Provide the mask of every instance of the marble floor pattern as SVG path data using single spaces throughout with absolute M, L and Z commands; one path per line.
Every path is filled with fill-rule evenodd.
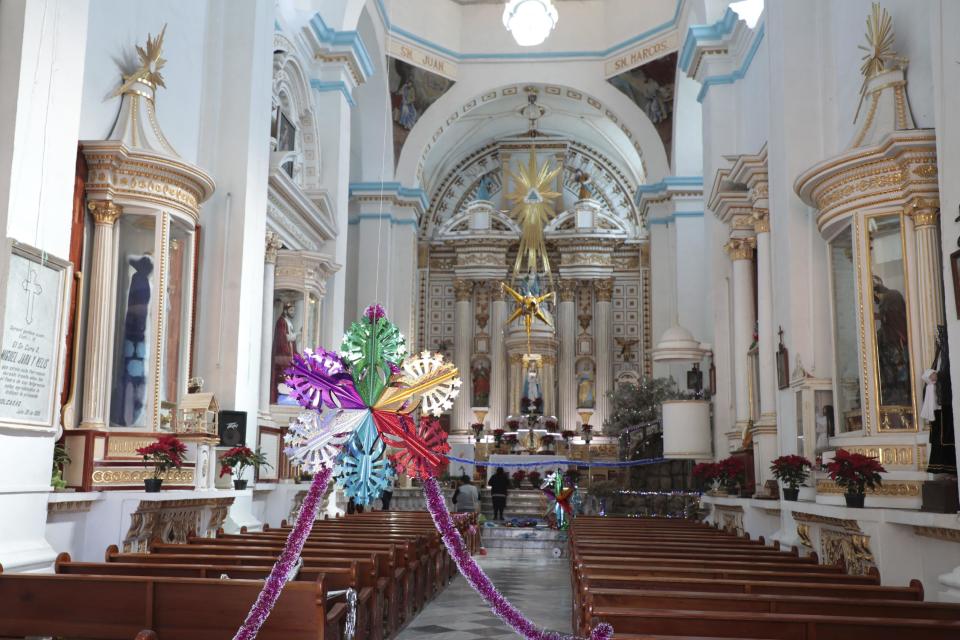
M 557 631 L 570 632 L 571 600 L 569 573 L 569 559 L 557 560 L 550 558 L 522 556 L 494 549 L 486 556 L 475 556 L 480 565 L 500 591 L 527 616 L 539 625 Z M 458 575 L 438 597 L 434 600 L 401 631 L 396 640 L 412 640 L 426 638 L 433 640 L 470 640 L 475 639 L 514 640 L 519 637 L 491 612 L 462 576 Z

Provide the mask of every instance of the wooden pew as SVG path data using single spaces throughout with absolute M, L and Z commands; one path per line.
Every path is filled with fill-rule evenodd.
M 640 610 L 607 608 L 592 622 L 596 624 L 602 621 L 611 623 L 618 632 L 616 637 L 631 637 L 623 634 L 702 635 L 730 638 L 755 637 L 776 640 L 846 640 L 866 638 L 873 640 L 904 640 L 910 638 L 929 640 L 956 640 L 960 635 L 960 621 L 877 618 L 746 612 L 664 610 L 644 609 Z
M 243 621 L 262 586 L 262 581 L 197 579 L 160 577 L 9 574 L 0 576 L 0 637 L 42 636 L 128 640 L 144 630 L 152 631 L 163 640 L 229 640 Z M 341 604 L 334 605 L 328 612 L 322 595 L 324 586 L 319 582 L 289 582 L 281 595 L 273 612 L 258 636 L 259 640 L 339 640 L 347 608 Z

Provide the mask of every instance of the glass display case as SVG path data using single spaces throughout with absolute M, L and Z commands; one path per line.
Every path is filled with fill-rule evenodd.
M 109 422 L 111 427 L 147 430 L 171 430 L 171 408 L 176 406 L 185 390 L 188 371 L 193 301 L 194 263 L 194 225 L 163 211 L 144 212 L 128 211 L 117 220 L 117 280 Z
M 863 427 L 861 396 L 860 363 L 858 341 L 857 290 L 852 227 L 846 227 L 829 244 L 834 333 L 836 415 L 835 420 L 840 432 L 862 431 Z

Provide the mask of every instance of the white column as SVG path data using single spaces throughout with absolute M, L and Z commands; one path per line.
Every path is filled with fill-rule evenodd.
M 272 369 L 273 321 L 273 314 L 275 275 L 277 252 L 281 246 L 279 236 L 273 232 L 267 232 L 265 242 L 265 257 L 264 262 L 261 343 L 260 377 L 259 396 L 259 416 L 261 421 L 271 421 L 270 404 Z
M 760 395 L 761 422 L 765 424 L 776 424 L 776 408 L 777 378 L 775 365 L 776 337 L 777 330 L 774 325 L 773 302 L 773 284 L 771 250 L 769 224 L 769 214 L 765 211 L 756 220 L 755 225 L 757 252 L 757 299 Z
M 591 422 L 598 431 L 602 428 L 604 422 L 609 414 L 609 402 L 606 395 L 613 389 L 613 381 L 612 320 L 612 305 L 613 279 L 595 281 L 596 301 L 594 320 L 594 334 L 596 370 L 596 384 L 595 397 L 596 409 L 595 416 Z
M 559 336 L 559 360 L 558 364 L 559 396 L 558 418 L 562 429 L 576 430 L 577 417 L 577 383 L 575 369 L 575 354 L 577 321 L 575 297 L 576 293 L 576 282 L 564 279 L 558 284 L 559 300 L 557 315 L 557 325 Z
M 455 400 L 450 432 L 456 435 L 467 435 L 471 434 L 470 425 L 474 420 L 471 409 L 472 398 L 470 373 L 471 357 L 473 345 L 473 315 L 472 311 L 473 289 L 473 282 L 466 280 L 456 280 L 454 286 L 456 299 L 455 308 L 455 319 L 456 335 L 454 349 L 454 359 L 462 381 L 461 392 Z
M 915 228 L 916 262 L 918 291 L 916 299 L 919 309 L 921 334 L 919 355 L 921 366 L 925 369 L 931 365 L 935 354 L 936 326 L 944 324 L 940 242 L 938 234 L 939 202 L 918 199 L 909 210 Z
M 333 256 L 336 263 L 343 266 L 328 281 L 320 345 L 336 345 L 340 343 L 346 324 L 356 319 L 352 309 L 346 310 L 349 203 L 349 191 L 351 132 L 351 104 L 341 91 L 318 90 L 313 91 L 312 99 L 317 113 L 323 113 L 323 124 L 317 131 L 319 145 L 323 152 L 323 161 L 321 165 L 321 184 L 329 195 L 338 233 L 324 248 L 325 252 Z M 323 62 L 315 65 L 313 77 L 330 87 L 343 82 L 348 88 L 355 85 L 346 62 Z
M 735 413 L 737 429 L 742 429 L 750 419 L 750 410 L 748 380 L 750 374 L 747 355 L 751 344 L 754 325 L 754 305 L 752 275 L 753 246 L 749 239 L 731 239 L 726 247 L 733 264 L 733 355 L 735 382 L 734 388 L 735 396 Z
M 502 288 L 498 285 L 493 288 L 492 297 L 490 326 L 491 342 L 491 364 L 489 410 L 488 417 L 490 429 L 503 428 L 506 415 L 508 399 L 508 380 L 506 366 L 506 353 L 504 343 L 504 333 L 507 314 L 507 305 Z
M 94 229 L 93 249 L 90 264 L 90 282 L 86 340 L 82 422 L 80 428 L 93 429 L 103 429 L 107 426 L 110 379 L 111 350 L 113 342 L 113 325 L 116 303 L 114 270 L 116 265 L 114 236 L 115 224 L 121 214 L 121 207 L 110 201 L 90 201 L 88 208 L 95 222 Z
M 753 429 L 754 463 L 754 474 L 757 490 L 762 491 L 767 480 L 774 479 L 769 467 L 778 452 L 777 435 L 776 396 L 778 389 L 775 364 L 776 332 L 773 315 L 773 278 L 770 246 L 769 215 L 766 210 L 755 210 L 755 225 L 757 252 L 757 311 L 759 371 L 760 419 Z

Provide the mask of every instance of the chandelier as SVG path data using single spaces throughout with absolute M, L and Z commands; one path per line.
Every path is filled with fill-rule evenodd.
M 558 22 L 558 13 L 551 0 L 509 0 L 505 7 L 503 15 L 503 22 L 506 29 L 511 32 L 518 45 L 523 46 L 533 46 L 538 45 L 545 41 Z

